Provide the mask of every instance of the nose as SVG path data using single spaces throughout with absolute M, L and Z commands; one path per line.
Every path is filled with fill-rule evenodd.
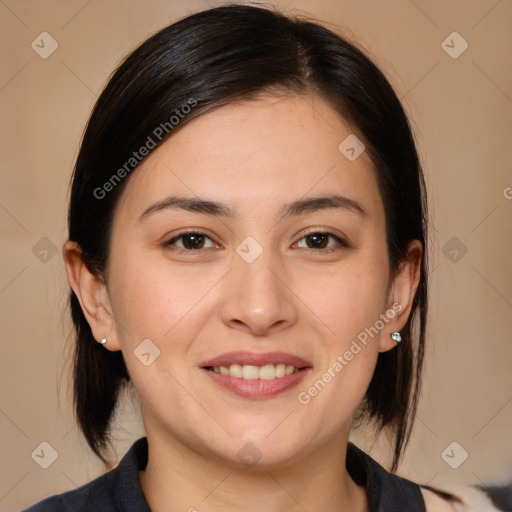
M 226 281 L 223 291 L 224 298 L 221 308 L 222 321 L 229 327 L 258 336 L 268 335 L 288 328 L 297 322 L 298 313 L 294 295 L 286 278 L 286 272 L 271 259 L 270 252 L 264 251 L 256 261 L 249 263 L 235 255 L 235 267 Z

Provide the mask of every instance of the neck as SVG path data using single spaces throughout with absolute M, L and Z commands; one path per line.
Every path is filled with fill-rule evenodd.
M 145 470 L 139 473 L 141 487 L 152 512 L 161 512 L 170 510 L 201 511 L 213 510 L 259 512 L 263 510 L 270 512 L 316 510 L 347 512 L 367 512 L 366 491 L 352 480 L 346 469 L 345 462 L 348 434 L 318 447 L 313 453 L 282 465 L 274 465 L 243 467 L 211 455 L 199 453 L 192 448 L 165 435 L 160 436 L 146 428 L 148 435 L 148 463 Z

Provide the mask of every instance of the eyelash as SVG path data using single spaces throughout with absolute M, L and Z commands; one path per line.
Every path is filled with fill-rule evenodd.
M 344 239 L 332 233 L 319 230 L 314 231 L 311 231 L 305 234 L 297 241 L 295 245 L 299 242 L 308 237 L 314 235 L 326 235 L 336 241 L 338 245 L 322 249 L 308 248 L 301 248 L 314 252 L 330 253 L 341 248 L 349 248 L 350 246 Z M 178 253 L 197 253 L 210 248 L 188 249 L 177 248 L 174 244 L 182 238 L 188 235 L 199 235 L 207 238 L 213 242 L 213 240 L 205 233 L 199 230 L 188 230 L 180 233 L 166 242 L 165 245 L 168 248 L 173 248 L 171 250 Z

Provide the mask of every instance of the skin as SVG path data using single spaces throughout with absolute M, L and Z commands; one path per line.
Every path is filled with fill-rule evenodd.
M 253 100 L 233 103 L 202 115 L 179 130 L 134 170 L 116 208 L 106 280 L 89 273 L 74 242 L 67 242 L 64 249 L 69 281 L 79 299 L 96 340 L 107 337 L 107 350 L 122 350 L 131 377 L 141 399 L 142 414 L 149 445 L 149 463 L 140 476 L 141 486 L 152 510 L 251 510 L 281 511 L 316 510 L 367 511 L 366 492 L 349 477 L 344 463 L 352 416 L 369 385 L 379 353 L 396 347 L 389 334 L 405 326 L 419 280 L 420 242 L 410 242 L 408 259 L 392 277 L 387 254 L 384 210 L 371 161 L 366 151 L 352 163 L 337 148 L 353 130 L 321 97 L 265 94 Z M 198 366 L 207 359 L 235 350 L 258 352 L 283 351 L 305 358 L 313 367 L 298 386 L 270 399 L 257 400 L 238 397 L 217 386 Z M 349 347 L 357 335 L 375 323 L 396 302 L 402 309 L 306 406 L 298 401 L 298 393 L 308 390 Z M 168 208 L 141 217 L 145 209 L 173 194 L 225 203 L 238 214 L 232 218 Z M 359 203 L 366 215 L 342 208 L 328 208 L 279 219 L 279 208 L 287 202 L 339 193 Z M 147 367 L 134 356 L 135 348 L 147 337 L 160 349 L 160 356 Z M 254 238 L 264 251 L 253 263 L 246 263 L 235 250 L 248 235 Z M 202 250 L 190 249 L 190 238 L 166 245 L 186 228 L 207 234 Z M 249 468 L 236 455 L 249 442 L 256 446 L 262 458 Z M 335 238 L 323 238 L 319 248 L 309 236 L 313 233 L 331 233 L 347 241 L 348 246 L 340 245 Z

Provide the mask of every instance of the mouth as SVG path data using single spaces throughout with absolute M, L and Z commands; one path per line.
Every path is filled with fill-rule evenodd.
M 284 363 L 278 363 L 277 365 L 271 364 L 266 364 L 262 366 L 233 364 L 228 366 L 211 366 L 205 367 L 206 370 L 213 371 L 222 375 L 228 375 L 233 378 L 249 380 L 271 380 L 284 377 L 298 372 L 301 368 L 297 368 L 292 365 L 287 365 Z
M 201 369 L 222 389 L 245 398 L 261 399 L 274 397 L 296 386 L 312 368 L 311 364 L 304 360 L 290 354 L 276 352 L 261 354 L 242 352 L 232 352 L 207 361 L 201 365 Z

